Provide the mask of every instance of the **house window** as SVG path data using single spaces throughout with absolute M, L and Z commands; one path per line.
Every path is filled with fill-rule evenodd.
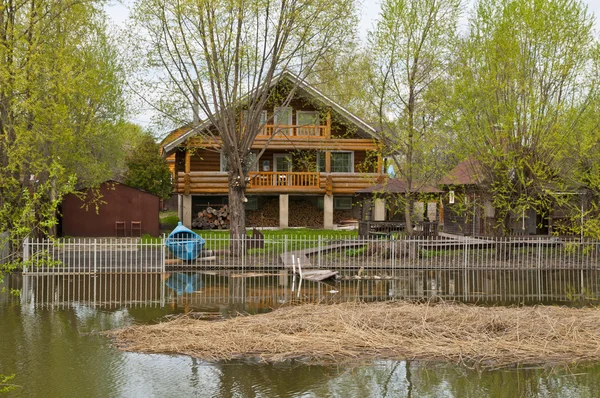
M 351 197 L 334 197 L 333 200 L 333 205 L 335 210 L 352 210 L 353 206 L 353 198 Z M 324 209 L 324 198 L 320 196 L 317 200 L 317 205 L 318 209 Z
M 274 110 L 274 124 L 276 128 L 275 135 L 290 135 L 291 132 L 289 128 L 281 128 L 286 127 L 292 125 L 292 107 L 276 107 Z
M 317 155 L 317 171 L 320 172 L 326 172 L 326 164 L 325 153 L 323 152 L 318 152 Z
M 331 172 L 342 173 L 354 173 L 354 152 L 331 152 Z M 317 152 L 317 170 L 320 172 L 326 172 L 325 162 L 325 152 Z
M 320 135 L 318 126 L 320 125 L 319 112 L 313 111 L 297 111 L 296 113 L 298 129 L 297 131 L 297 135 L 302 136 L 318 136 Z
M 351 210 L 352 208 L 352 201 L 353 203 L 352 197 L 334 197 L 334 209 L 339 210 Z
M 227 158 L 223 152 L 221 152 L 220 157 L 220 170 L 221 172 L 225 172 L 229 171 L 228 163 Z
M 258 127 L 260 131 L 259 135 L 263 135 L 265 134 L 264 130 L 267 120 L 267 111 L 263 110 L 260 114 L 259 124 Z M 245 131 L 246 128 L 247 130 L 248 110 L 245 110 L 243 111 L 242 112 L 242 127 Z
M 256 159 L 258 152 L 256 151 L 251 151 L 246 158 L 246 167 L 248 167 L 250 171 L 259 171 L 258 162 Z M 227 156 L 221 151 L 220 162 L 220 171 L 225 172 L 229 171 Z
M 245 209 L 248 210 L 257 210 L 258 208 L 258 198 L 256 197 L 247 197 L 247 201 L 248 200 L 245 204 Z

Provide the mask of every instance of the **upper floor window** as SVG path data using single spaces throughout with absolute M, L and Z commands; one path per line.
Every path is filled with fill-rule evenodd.
M 274 123 L 276 130 L 276 134 L 283 135 L 290 135 L 290 129 L 285 127 L 292 125 L 292 107 L 276 107 L 274 110 Z
M 315 111 L 297 111 L 296 114 L 297 119 L 298 129 L 297 135 L 302 136 L 320 136 L 319 129 L 320 121 L 319 112 Z
M 259 125 L 257 126 L 261 131 L 262 132 L 258 134 L 264 134 L 264 131 L 265 125 L 267 121 L 267 112 L 268 111 L 264 110 L 260 112 L 259 121 Z M 248 128 L 247 124 L 249 115 L 247 110 L 243 110 L 245 111 L 242 111 L 242 128 L 244 129 Z

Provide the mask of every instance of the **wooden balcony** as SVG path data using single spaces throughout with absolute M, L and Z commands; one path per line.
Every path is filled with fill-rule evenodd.
M 284 139 L 293 138 L 324 138 L 330 136 L 330 127 L 326 125 L 265 125 L 263 129 L 257 138 L 273 137 L 273 139 L 286 138 Z
M 329 173 L 307 172 L 251 172 L 247 193 L 269 194 L 321 194 L 346 195 L 353 194 L 358 190 L 369 187 L 377 183 L 383 176 L 375 173 Z M 224 172 L 191 172 L 187 174 L 179 171 L 175 188 L 175 193 L 208 195 L 213 194 L 226 195 L 228 191 L 228 174 Z
M 308 189 L 320 189 L 320 173 L 316 172 L 251 172 L 249 189 L 270 189 L 276 187 L 282 190 L 299 188 Z

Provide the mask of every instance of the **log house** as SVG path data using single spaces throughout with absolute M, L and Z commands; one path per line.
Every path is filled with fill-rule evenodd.
M 387 178 L 381 168 L 381 156 L 378 143 L 374 137 L 375 129 L 339 105 L 305 82 L 288 73 L 284 73 L 274 80 L 273 89 L 280 89 L 291 84 L 297 87 L 294 98 L 283 111 L 274 104 L 265 106 L 263 118 L 266 122 L 252 145 L 252 151 L 258 153 L 266 147 L 264 153 L 253 164 L 247 191 L 247 210 L 255 210 L 265 203 L 272 205 L 274 197 L 279 197 L 279 227 L 284 228 L 289 226 L 289 200 L 302 200 L 312 203 L 321 214 L 323 228 L 333 228 L 334 214 L 337 210 L 351 211 L 356 201 L 355 193 Z M 211 127 L 210 122 L 206 121 L 193 131 L 191 123 L 170 133 L 162 146 L 163 155 L 172 161 L 174 180 L 174 194 L 178 195 L 179 216 L 185 226 L 191 227 L 194 216 L 205 206 L 217 207 L 227 203 L 228 187 L 228 175 L 225 157 L 221 154 L 218 142 L 210 141 L 198 133 Z

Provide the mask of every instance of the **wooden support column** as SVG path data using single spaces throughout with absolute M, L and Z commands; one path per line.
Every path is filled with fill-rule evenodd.
M 382 198 L 376 198 L 375 201 L 374 209 L 374 213 L 373 217 L 374 221 L 385 221 L 385 200 Z
M 283 195 L 279 195 L 279 209 L 280 219 L 279 223 L 280 229 L 283 229 L 288 228 L 289 214 L 289 195 L 287 194 L 281 194 Z
M 382 174 L 386 172 L 383 169 L 383 160 L 381 154 L 378 154 L 377 157 L 377 171 L 375 171 L 379 174 Z
M 326 173 L 330 173 L 331 171 L 331 153 L 328 149 L 325 153 L 325 171 Z
M 190 195 L 184 195 L 182 199 L 182 217 L 181 221 L 184 226 L 191 229 L 192 227 L 192 221 L 193 217 L 192 210 L 192 196 Z
M 327 113 L 326 125 L 327 125 L 326 133 L 325 134 L 326 138 L 329 138 L 331 135 L 331 113 L 329 110 Z
M 189 174 L 191 170 L 191 158 L 189 145 L 186 149 L 185 158 L 185 163 L 184 190 L 184 194 L 186 195 L 190 195 L 190 176 Z
M 324 229 L 333 229 L 333 214 L 334 210 L 333 201 L 333 196 L 331 195 L 324 195 Z

